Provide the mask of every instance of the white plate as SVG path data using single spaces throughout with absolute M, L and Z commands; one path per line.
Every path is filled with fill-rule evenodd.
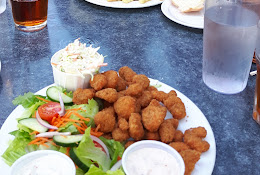
M 125 3 L 121 1 L 107 2 L 107 0 L 85 0 L 85 1 L 98 5 L 107 7 L 118 8 L 141 8 L 153 6 L 160 4 L 164 1 L 162 0 L 152 0 L 147 2 L 143 4 L 139 3 L 138 1 L 134 1 L 129 3 Z
M 204 25 L 204 9 L 200 10 L 202 11 L 197 12 L 181 13 L 171 2 L 171 0 L 164 0 L 164 1 L 161 6 L 161 9 L 164 15 L 171 20 L 179 24 L 190 27 L 194 28 L 203 29 Z
M 196 164 L 195 168 L 192 173 L 192 175 L 211 175 L 214 167 L 216 155 L 216 147 L 214 135 L 211 127 L 203 113 L 200 110 L 192 101 L 180 92 L 169 86 L 156 80 L 150 79 L 152 85 L 158 84 L 161 86 L 157 89 L 165 92 L 169 92 L 171 90 L 175 90 L 178 96 L 183 102 L 185 104 L 187 116 L 184 119 L 180 120 L 178 129 L 184 132 L 188 128 L 202 126 L 207 130 L 207 135 L 205 139 L 210 145 L 210 149 L 206 152 L 201 154 L 201 158 Z M 22 106 L 18 106 L 9 116 L 4 123 L 0 131 L 0 155 L 2 155 L 8 146 L 8 142 L 15 137 L 8 134 L 10 132 L 17 129 L 17 123 L 16 118 L 18 118 L 24 110 Z M 10 172 L 10 167 L 4 162 L 2 158 L 0 160 L 0 165 L 1 173 L 8 175 Z M 37 94 L 46 95 L 46 91 L 49 86 L 37 92 Z M 167 118 L 172 117 L 168 111 Z

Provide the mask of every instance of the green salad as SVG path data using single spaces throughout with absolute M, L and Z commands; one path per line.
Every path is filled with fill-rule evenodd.
M 52 86 L 46 90 L 46 96 L 36 95 L 30 92 L 23 95 L 21 95 L 13 100 L 13 105 L 21 105 L 26 109 L 21 115 L 17 117 L 17 130 L 8 133 L 15 137 L 10 143 L 5 152 L 1 155 L 5 162 L 10 166 L 20 157 L 30 152 L 38 150 L 55 150 L 63 153 L 67 155 L 72 159 L 76 166 L 76 175 L 123 175 L 125 174 L 122 168 L 119 168 L 115 170 L 110 170 L 122 157 L 124 150 L 124 145 L 120 142 L 102 137 L 103 132 L 99 132 L 94 123 L 94 116 L 99 111 L 102 106 L 99 101 L 94 99 L 88 100 L 88 104 L 75 105 L 72 101 L 72 92 L 67 92 L 66 89 L 56 86 Z

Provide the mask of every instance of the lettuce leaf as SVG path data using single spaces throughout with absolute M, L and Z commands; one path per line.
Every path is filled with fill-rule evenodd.
M 17 118 L 18 121 L 22 119 L 28 118 L 32 116 L 32 115 L 38 108 L 40 106 L 44 104 L 44 102 L 40 101 L 37 102 L 29 107 L 30 108 L 26 108 L 25 110 L 19 118 Z
M 96 147 L 95 146 L 90 136 L 90 127 L 88 127 L 85 132 L 81 141 L 79 145 L 75 150 L 76 154 L 78 157 L 84 164 L 89 165 L 90 160 L 94 161 L 91 163 L 97 163 L 102 170 L 106 172 L 108 169 L 109 171 L 111 161 L 110 159 L 100 148 Z
M 24 93 L 24 95 L 20 95 L 13 100 L 12 103 L 15 105 L 21 105 L 25 108 L 28 108 L 35 104 L 35 103 L 39 101 L 36 97 L 38 95 L 35 95 L 31 92 L 27 92 L 29 93 Z M 40 96 L 41 97 L 45 98 L 46 97 Z
M 120 169 L 119 169 L 115 171 L 108 170 L 107 172 L 102 171 L 101 169 L 93 165 L 92 164 L 89 170 L 85 175 L 125 175 L 125 173 Z
M 110 169 L 117 161 L 119 156 L 121 158 L 125 149 L 123 145 L 119 142 L 112 139 L 111 140 L 109 139 L 103 138 L 105 137 L 100 137 L 100 138 L 104 143 L 107 147 L 111 158 L 112 160 L 110 165 Z
M 6 163 L 10 166 L 19 158 L 27 153 L 26 151 L 26 147 L 30 141 L 32 141 L 31 137 L 29 133 L 24 131 L 15 131 L 17 132 L 12 132 L 13 135 L 15 135 L 15 137 L 13 141 L 11 142 L 9 146 L 6 150 L 2 156 Z

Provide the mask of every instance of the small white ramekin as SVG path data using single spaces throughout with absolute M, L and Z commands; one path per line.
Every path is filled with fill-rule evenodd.
M 10 175 L 15 175 L 19 174 L 19 173 L 24 166 L 31 162 L 32 162 L 41 157 L 46 156 L 54 155 L 59 157 L 59 159 L 63 159 L 66 164 L 66 166 L 65 164 L 68 173 L 67 174 L 71 175 L 75 175 L 76 174 L 76 170 L 75 165 L 72 160 L 66 155 L 60 152 L 52 150 L 37 150 L 39 151 L 34 151 L 27 154 L 21 157 L 17 160 L 14 163 L 11 167 L 11 171 Z M 57 167 L 58 169 L 58 166 Z
M 91 78 L 91 75 L 89 74 L 84 75 L 84 77 L 78 74 L 75 74 L 63 72 L 59 70 L 53 65 L 52 66 L 54 81 L 54 83 L 57 85 L 67 89 L 69 91 L 74 91 L 79 88 L 80 88 L 84 89 L 90 87 L 89 82 Z M 64 49 L 60 50 L 53 55 L 51 59 L 51 63 L 55 63 L 58 61 L 56 61 L 63 50 Z M 94 73 L 93 74 L 94 76 Z
M 180 175 L 183 175 L 185 171 L 185 165 L 183 160 L 179 153 L 173 148 L 170 146 L 164 143 L 159 141 L 149 140 L 142 140 L 144 141 L 140 141 L 136 142 L 128 147 L 123 154 L 122 159 L 122 166 L 126 175 L 131 175 L 128 173 L 127 166 L 127 157 L 133 152 L 143 148 L 155 148 L 160 149 L 167 152 L 173 156 L 176 160 L 179 166 L 180 170 Z

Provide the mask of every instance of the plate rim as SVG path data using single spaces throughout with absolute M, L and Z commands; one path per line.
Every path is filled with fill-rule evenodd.
M 116 8 L 120 9 L 120 8 L 124 9 L 124 8 L 128 9 L 127 8 L 131 9 L 138 8 L 142 8 L 149 7 L 161 4 L 162 2 L 163 4 L 163 0 L 152 0 L 147 2 L 143 4 L 142 4 L 137 1 L 132 2 L 128 3 L 123 3 L 122 1 L 108 2 L 106 0 L 102 0 L 105 2 L 103 2 L 99 0 L 84 0 L 87 2 L 97 5 L 105 7 Z
M 201 26 L 201 24 L 195 25 L 182 21 L 176 18 L 170 14 L 170 12 L 167 13 L 168 10 L 169 12 L 169 8 L 174 8 L 176 9 L 176 7 L 175 7 L 171 4 L 171 0 L 164 0 L 162 4 L 161 5 L 161 10 L 164 15 L 169 19 L 181 25 L 188 27 L 199 29 L 204 29 L 204 22 Z

